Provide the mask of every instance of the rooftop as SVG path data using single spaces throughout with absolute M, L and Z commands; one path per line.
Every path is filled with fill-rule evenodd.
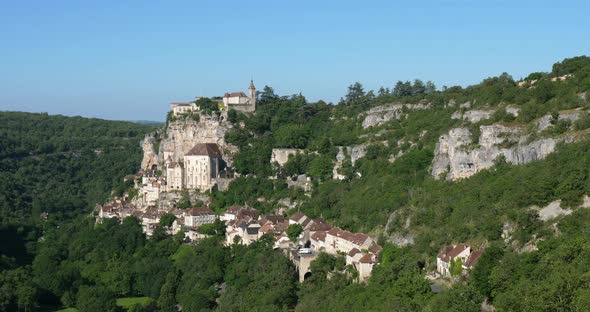
M 200 144 L 196 144 L 193 148 L 188 151 L 186 155 L 189 156 L 202 156 L 217 157 L 221 155 L 221 153 L 218 145 L 214 143 L 198 143 Z

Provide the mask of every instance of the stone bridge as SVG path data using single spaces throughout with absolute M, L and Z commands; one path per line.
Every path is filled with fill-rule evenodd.
M 303 282 L 303 281 L 311 276 L 310 263 L 317 258 L 318 254 L 316 252 L 312 251 L 308 248 L 303 249 L 291 249 L 288 251 L 290 260 L 295 264 L 297 272 L 299 276 L 299 282 Z

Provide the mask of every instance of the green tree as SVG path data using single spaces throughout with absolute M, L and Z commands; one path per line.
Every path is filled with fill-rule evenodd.
M 297 224 L 290 224 L 287 229 L 286 232 L 288 237 L 292 242 L 296 243 L 300 234 L 303 232 L 303 229 L 301 225 L 296 223 Z
M 451 260 L 450 265 L 449 271 L 452 277 L 453 276 L 460 276 L 462 272 L 462 262 L 461 258 L 456 258 Z
M 176 219 L 176 216 L 172 214 L 168 213 L 166 213 L 160 217 L 159 225 L 162 226 L 167 227 L 171 227 L 173 223 Z
M 177 207 L 180 209 L 187 209 L 191 207 L 191 203 L 188 191 L 185 190 L 181 192 L 181 197 L 177 204 Z
M 161 286 L 160 295 L 157 301 L 159 311 L 168 312 L 177 312 L 175 295 L 176 293 L 176 288 L 178 285 L 178 274 L 176 271 L 172 271 L 167 274 L 165 283 Z
M 91 312 L 114 311 L 118 311 L 116 304 L 114 295 L 106 290 L 106 288 L 99 286 L 90 286 L 82 285 L 78 292 L 78 296 L 77 300 L 76 307 L 79 311 Z

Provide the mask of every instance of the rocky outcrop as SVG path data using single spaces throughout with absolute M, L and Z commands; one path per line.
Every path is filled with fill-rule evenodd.
M 386 104 L 386 105 L 375 107 L 364 113 L 364 119 L 362 124 L 363 128 L 368 128 L 372 126 L 377 126 L 382 124 L 390 120 L 394 119 L 398 120 L 402 118 L 404 110 L 410 110 L 427 109 L 431 107 L 430 104 Z
M 514 117 L 518 117 L 520 113 L 521 109 L 517 107 L 511 106 L 509 106 L 505 108 L 505 111 L 509 114 L 513 115 Z
M 472 123 L 476 123 L 482 120 L 488 119 L 492 117 L 492 115 L 496 112 L 493 110 L 469 110 L 462 113 L 459 111 L 455 112 L 451 117 L 453 119 L 462 119 L 468 121 Z
M 436 180 L 444 176 L 449 180 L 455 180 L 468 177 L 484 169 L 490 168 L 499 157 L 503 156 L 508 163 L 515 164 L 525 164 L 532 161 L 544 158 L 555 150 L 557 144 L 563 138 L 546 138 L 527 143 L 528 136 L 523 134 L 524 128 L 516 126 L 506 126 L 498 124 L 480 127 L 479 144 L 473 144 L 470 131 L 466 128 L 456 128 L 449 131 L 449 133 L 440 137 L 435 149 L 435 155 L 432 165 L 432 175 Z
M 557 120 L 568 120 L 572 122 L 576 121 L 582 117 L 583 111 L 579 110 L 572 110 L 570 111 L 560 112 Z M 537 130 L 540 132 L 549 128 L 553 125 L 553 118 L 549 113 L 536 121 Z
M 304 151 L 300 149 L 290 148 L 273 148 L 272 150 L 271 157 L 271 161 L 270 159 L 271 164 L 276 163 L 281 167 L 283 167 L 288 161 L 290 156 L 294 156 L 298 154 L 302 154 L 305 152 Z
M 141 164 L 141 169 L 144 171 L 148 171 L 158 164 L 158 160 L 155 149 L 155 146 L 157 142 L 155 137 L 156 133 L 152 133 L 145 136 L 145 138 L 141 141 L 141 145 L 143 150 L 143 158 Z
M 335 164 L 333 168 L 333 179 L 343 180 L 346 177 L 338 172 L 342 167 L 345 160 L 348 158 L 350 159 L 352 165 L 354 166 L 355 162 L 366 155 L 366 151 L 367 145 L 365 144 L 360 144 L 358 145 L 349 146 L 347 147 L 339 146 L 339 151 L 336 156 L 336 160 Z
M 557 200 L 552 202 L 545 207 L 538 209 L 539 217 L 540 220 L 545 221 L 555 218 L 559 216 L 568 215 L 574 212 L 570 209 L 563 209 L 561 206 L 561 200 Z
M 226 143 L 224 138 L 227 131 L 232 127 L 230 123 L 225 121 L 224 116 L 214 116 L 201 116 L 199 121 L 188 119 L 170 122 L 166 130 L 165 135 L 160 144 L 160 151 L 158 157 L 158 161 L 161 165 L 170 156 L 174 161 L 178 161 L 182 159 L 186 153 L 198 143 L 215 143 L 219 145 L 222 151 L 224 160 L 231 166 L 231 155 L 237 149 Z

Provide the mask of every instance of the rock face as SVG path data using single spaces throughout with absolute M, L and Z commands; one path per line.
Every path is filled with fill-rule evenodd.
M 276 162 L 280 167 L 283 167 L 288 161 L 290 156 L 294 156 L 298 154 L 298 153 L 303 154 L 304 151 L 299 149 L 291 148 L 274 148 L 273 147 L 271 157 L 271 161 L 270 159 L 271 164 Z
M 435 149 L 435 155 L 432 165 L 432 176 L 436 179 L 440 179 L 444 174 L 448 180 L 455 180 L 468 177 L 484 169 L 492 167 L 499 156 L 503 156 L 508 163 L 515 164 L 525 164 L 532 161 L 544 158 L 555 150 L 556 144 L 563 139 L 550 138 L 542 139 L 527 143 L 527 136 L 523 135 L 524 128 L 495 124 L 480 127 L 479 146 L 471 146 L 472 140 L 470 131 L 465 128 L 457 128 L 450 130 L 448 134 L 440 137 Z
M 520 113 L 521 109 L 517 107 L 511 106 L 509 106 L 505 108 L 505 109 L 507 113 L 513 115 L 514 117 L 518 117 Z
M 338 172 L 341 167 L 342 169 L 343 162 L 349 157 L 352 165 L 354 166 L 355 162 L 366 155 L 366 151 L 367 145 L 365 144 L 358 144 L 360 145 L 346 146 L 348 147 L 339 146 L 339 151 L 336 157 L 336 161 L 333 170 L 333 179 L 343 180 L 346 177 Z
M 463 113 L 459 112 L 459 111 L 454 113 L 451 117 L 451 118 L 456 119 L 463 119 L 473 123 L 479 122 L 479 121 L 491 118 L 492 116 L 495 112 L 494 110 L 470 110 Z
M 386 104 L 386 105 L 375 107 L 367 111 L 362 124 L 363 128 L 367 128 L 373 126 L 377 126 L 382 124 L 392 119 L 402 119 L 404 109 L 412 110 L 425 109 L 431 108 L 429 104 Z
M 142 140 L 141 144 L 143 151 L 143 158 L 141 164 L 141 170 L 147 171 L 151 169 L 155 164 L 157 166 L 158 162 L 157 156 L 155 152 L 155 145 L 156 143 L 155 134 L 149 134 Z
M 543 221 L 547 221 L 554 218 L 558 217 L 559 216 L 572 214 L 570 213 L 574 212 L 570 209 L 563 209 L 561 206 L 561 200 L 557 200 L 552 202 L 545 207 L 544 207 L 539 210 L 539 219 Z
M 201 116 L 200 121 L 190 120 L 189 119 L 170 122 L 166 130 L 166 133 L 160 144 L 160 151 L 158 157 L 158 161 L 161 165 L 169 156 L 174 161 L 178 161 L 193 147 L 199 143 L 214 143 L 218 144 L 223 154 L 223 158 L 231 167 L 231 153 L 236 149 L 225 142 L 225 133 L 232 127 L 230 123 L 225 121 L 224 116 Z

